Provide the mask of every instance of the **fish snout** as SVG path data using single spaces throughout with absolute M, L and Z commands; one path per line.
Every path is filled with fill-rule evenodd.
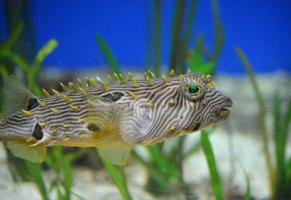
M 227 96 L 223 96 L 223 100 L 224 100 L 222 104 L 218 107 L 217 108 L 215 112 L 216 116 L 222 120 L 224 120 L 228 118 L 230 114 L 230 109 L 233 105 L 233 101 L 228 97 Z

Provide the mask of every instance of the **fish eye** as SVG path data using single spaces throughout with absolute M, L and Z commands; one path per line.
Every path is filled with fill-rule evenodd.
M 189 84 L 187 89 L 187 93 L 188 91 L 190 94 L 194 94 L 198 92 L 199 91 L 199 87 L 197 85 L 193 84 Z
M 198 83 L 187 83 L 186 85 L 185 83 L 183 90 L 184 88 L 184 92 L 189 99 L 190 97 L 190 100 L 195 100 L 200 98 L 204 95 L 204 91 L 202 86 Z
M 27 106 L 27 110 L 29 111 L 37 107 L 38 107 L 39 104 L 37 99 L 36 98 L 33 98 L 29 99 Z

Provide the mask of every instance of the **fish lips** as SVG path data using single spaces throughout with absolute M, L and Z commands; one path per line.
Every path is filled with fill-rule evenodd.
M 233 102 L 229 99 L 228 101 L 223 104 L 217 109 L 216 109 L 215 113 L 217 117 L 221 120 L 225 120 L 229 117 L 231 110 L 230 112 L 230 108 L 233 106 Z

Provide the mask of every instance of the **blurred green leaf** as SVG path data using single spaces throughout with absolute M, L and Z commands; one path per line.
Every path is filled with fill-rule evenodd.
M 221 53 L 224 41 L 224 33 L 219 11 L 218 2 L 217 0 L 211 0 L 211 8 L 213 17 L 214 33 L 214 51 L 212 56 L 211 61 L 215 66 Z
M 198 67 L 203 64 L 203 58 L 201 54 L 201 50 L 203 46 L 204 40 L 204 34 L 200 34 L 195 41 L 196 41 L 194 50 L 192 51 L 190 55 L 187 59 L 187 64 L 191 70 L 192 72 L 196 71 L 196 67 Z
M 25 162 L 31 179 L 35 182 L 38 187 L 39 190 L 42 196 L 43 200 L 49 200 L 48 192 L 45 185 L 42 175 L 41 166 L 38 164 L 32 163 L 28 161 L 26 162 Z
M 245 70 L 251 83 L 251 85 L 254 91 L 259 110 L 259 124 L 260 128 L 259 129 L 262 140 L 264 156 L 265 161 L 267 168 L 269 179 L 269 184 L 271 192 L 273 198 L 275 195 L 275 184 L 276 186 L 274 171 L 271 159 L 270 149 L 269 144 L 269 140 L 267 132 L 266 124 L 265 119 L 266 121 L 266 116 L 265 107 L 262 95 L 258 87 L 255 76 L 252 70 L 252 68 L 246 56 L 243 51 L 239 48 L 235 47 L 235 51 Z
M 240 163 L 240 159 L 238 159 L 239 163 L 239 165 L 241 168 L 243 172 L 245 179 L 246 185 L 246 189 L 245 198 L 243 199 L 247 200 L 251 200 L 252 199 L 251 196 L 251 189 L 250 180 L 248 175 L 241 162 Z
M 150 154 L 152 162 L 154 162 L 158 168 L 162 171 L 167 174 L 167 177 L 172 178 L 178 179 L 178 173 L 175 167 L 170 163 L 168 163 L 164 158 L 163 160 L 163 156 L 160 152 L 157 145 L 153 145 L 148 147 L 148 150 Z
M 161 65 L 160 61 L 161 53 L 161 16 L 161 0 L 154 0 L 154 43 L 153 41 L 154 47 L 154 59 L 153 57 L 154 63 L 154 72 L 156 76 L 160 76 L 161 70 Z
M 158 183 L 160 188 L 162 192 L 165 191 L 172 191 L 175 189 L 171 184 L 169 181 L 170 178 L 166 176 L 166 174 L 165 173 L 161 173 L 161 170 L 153 165 L 152 163 L 146 161 L 139 155 L 134 150 L 132 154 L 133 156 L 133 157 L 147 169 L 147 171 L 151 178 L 153 178 L 156 183 Z
M 15 64 L 22 69 L 25 74 L 29 73 L 29 65 L 26 61 L 25 59 L 24 59 L 20 56 L 16 54 L 11 52 L 12 51 L 5 50 L 1 51 L 0 49 L 0 58 L 5 59 L 5 60 L 13 62 Z
M 59 163 L 63 160 L 61 159 L 62 151 L 61 152 L 62 147 L 58 145 L 56 146 L 54 146 L 48 154 L 47 157 L 46 162 L 51 169 L 57 174 L 60 174 L 61 168 L 61 164 Z
M 121 173 L 118 168 L 107 161 L 103 159 L 101 159 L 104 166 L 111 177 L 113 181 L 117 187 L 123 199 L 124 200 L 132 200 L 132 198 L 128 190 L 128 188 L 125 180 L 123 175 Z
M 63 160 L 63 171 L 64 175 L 63 173 L 64 179 L 64 187 L 66 194 L 67 199 L 70 199 L 71 194 L 71 190 L 73 183 L 73 174 L 70 160 L 67 157 L 63 156 L 64 157 Z
M 170 48 L 170 55 L 169 66 L 170 68 L 175 70 L 178 73 L 183 73 L 184 70 L 183 67 L 178 67 L 181 65 L 180 51 L 182 46 L 181 41 L 180 39 L 183 27 L 183 18 L 185 6 L 185 0 L 176 0 L 175 2 L 173 19 L 172 26 Z
M 186 17 L 185 26 L 185 30 L 184 32 L 182 41 L 183 45 L 183 50 L 186 51 L 182 53 L 186 53 L 188 49 L 188 47 L 192 37 L 193 26 L 195 19 L 197 9 L 198 1 L 196 0 L 191 0 L 189 6 L 186 7 L 189 8 L 188 13 L 187 11 L 188 15 Z M 186 57 L 186 55 L 183 55 L 184 60 Z
M 1 65 L 0 66 L 0 77 L 8 77 L 8 73 L 5 67 Z M 0 105 L 1 105 L 1 104 L 0 103 Z
M 289 130 L 291 119 L 291 100 L 289 100 L 287 107 L 286 114 L 285 112 L 284 118 L 282 122 L 283 123 L 282 126 L 282 138 L 280 143 L 281 143 L 283 147 L 282 146 L 284 154 L 283 157 L 285 161 L 286 157 L 286 147 L 288 139 L 289 134 Z
M 53 39 L 51 39 L 40 49 L 35 57 L 34 61 L 32 65 L 31 71 L 35 76 L 37 72 L 38 72 L 41 65 L 41 64 L 48 55 L 54 51 L 54 50 L 58 45 L 58 44 L 57 40 Z
M 110 50 L 107 46 L 105 42 L 102 38 L 101 38 L 102 37 L 97 35 L 96 37 L 96 41 L 103 55 L 112 71 L 112 72 L 121 73 L 121 71 L 114 57 L 113 56 L 113 55 Z
M 12 48 L 16 43 L 18 39 L 19 39 L 24 27 L 24 24 L 21 20 L 16 26 L 15 30 L 11 32 L 11 33 L 8 37 L 8 39 L 4 43 L 0 45 L 0 49 L 9 50 L 13 49 Z
M 200 34 L 197 38 L 194 50 L 192 51 L 190 55 L 187 59 L 187 64 L 191 71 L 194 72 L 198 73 L 209 74 L 213 73 L 214 70 L 216 66 L 217 65 L 213 62 L 208 62 L 204 63 L 203 55 L 202 54 L 204 39 L 204 34 Z
M 198 141 L 196 144 L 192 145 L 192 146 L 189 150 L 184 153 L 183 160 L 186 160 L 190 158 L 190 155 L 191 157 L 194 153 L 198 152 L 201 146 L 201 145 Z
M 35 83 L 35 79 L 42 63 L 44 60 L 57 46 L 58 45 L 57 40 L 53 39 L 51 39 L 40 49 L 35 57 L 35 58 L 31 67 L 29 70 L 29 73 L 27 73 L 28 79 L 28 88 L 32 90 L 34 88 L 36 91 L 37 89 L 37 88 L 33 86 L 37 85 Z
M 246 178 L 246 186 L 247 190 L 246 188 L 245 200 L 251 200 L 252 199 L 251 196 L 251 190 L 250 181 L 248 176 L 246 176 L 245 180 Z
M 287 144 L 289 132 L 289 127 L 291 120 L 291 100 L 289 101 L 287 106 L 286 113 L 283 113 L 283 111 L 281 107 L 281 102 L 279 98 L 279 95 L 275 95 L 274 100 L 273 114 L 274 120 L 274 131 L 275 147 L 276 153 L 277 175 L 277 179 L 276 183 L 277 187 L 276 190 L 276 194 L 278 199 L 286 198 L 289 196 L 289 192 L 291 188 L 291 182 L 288 181 L 288 169 L 288 159 L 286 155 L 287 151 L 286 146 L 287 148 Z
M 196 67 L 194 72 L 202 73 L 205 74 L 209 74 L 213 73 L 213 72 L 215 68 L 215 64 L 213 63 L 206 63 L 201 65 L 197 67 Z
M 273 102 L 273 114 L 274 128 L 273 132 L 274 132 L 273 138 L 274 136 L 275 148 L 276 157 L 277 171 L 277 182 L 280 184 L 284 185 L 285 180 L 285 167 L 284 158 L 285 154 L 284 149 L 285 151 L 284 142 L 284 136 L 282 131 L 281 122 L 281 103 L 278 94 L 275 94 Z M 278 188 L 278 183 L 277 186 Z
M 181 44 L 177 46 L 179 48 L 177 52 L 179 58 L 179 62 L 178 64 L 183 66 L 187 63 L 187 59 L 188 49 L 192 38 L 193 26 L 195 19 L 197 9 L 198 1 L 199 0 L 190 0 L 189 5 L 185 6 L 184 10 L 185 9 L 189 9 L 184 13 L 188 13 L 187 14 L 185 17 L 185 23 L 183 36 L 181 37 L 180 42 Z
M 208 137 L 208 133 L 204 131 L 202 131 L 201 136 L 201 145 L 204 152 L 204 154 L 206 158 L 210 174 L 212 185 L 212 189 L 216 200 L 223 200 L 223 192 L 221 183 L 219 175 L 217 168 L 215 159 L 212 147 Z
M 57 199 L 62 200 L 70 200 L 71 198 L 72 191 L 71 190 L 73 182 L 73 173 L 71 163 L 71 158 L 73 158 L 69 155 L 64 155 L 62 151 L 63 147 L 58 145 L 53 147 L 51 152 L 49 152 L 47 156 L 46 163 L 49 167 L 54 173 L 55 177 L 50 186 L 50 188 L 56 190 L 57 192 Z
M 291 183 L 290 185 L 291 181 L 291 158 L 290 156 L 287 160 L 287 167 L 286 165 L 287 172 L 287 176 L 286 174 L 287 178 L 287 183 L 289 183 L 288 187 L 291 189 L 290 186 L 291 188 Z

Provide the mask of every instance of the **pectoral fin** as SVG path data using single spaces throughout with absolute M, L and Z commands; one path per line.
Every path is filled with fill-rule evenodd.
M 40 145 L 31 147 L 30 145 L 25 142 L 15 141 L 17 142 L 7 142 L 7 146 L 8 148 L 14 156 L 31 161 L 32 162 L 38 163 L 43 162 L 46 158 L 46 149 L 45 145 Z
M 89 130 L 91 129 L 92 132 L 96 141 L 96 146 L 98 151 L 101 158 L 113 164 L 118 165 L 124 165 L 127 163 L 131 149 L 132 149 L 132 145 L 125 143 L 121 138 L 120 132 L 119 128 L 120 118 L 125 113 L 125 108 L 116 103 L 117 100 L 122 97 L 122 94 L 116 93 L 112 94 L 106 94 L 106 95 L 88 100 L 88 116 L 86 120 L 87 124 L 92 126 L 88 126 Z M 94 131 L 95 128 L 98 131 Z
M 131 149 L 132 151 L 132 146 L 129 145 L 122 142 L 123 141 L 119 141 L 107 145 L 103 145 L 99 147 L 97 147 L 100 157 L 113 164 L 118 165 L 124 165 L 127 163 L 130 153 Z
M 152 135 L 150 134 L 149 133 L 150 129 L 153 123 L 153 112 L 151 108 L 147 105 L 142 105 L 134 107 L 135 111 L 125 112 L 121 115 L 120 120 L 120 124 L 121 136 L 123 140 L 127 143 L 131 144 L 135 144 L 152 138 L 148 138 Z

